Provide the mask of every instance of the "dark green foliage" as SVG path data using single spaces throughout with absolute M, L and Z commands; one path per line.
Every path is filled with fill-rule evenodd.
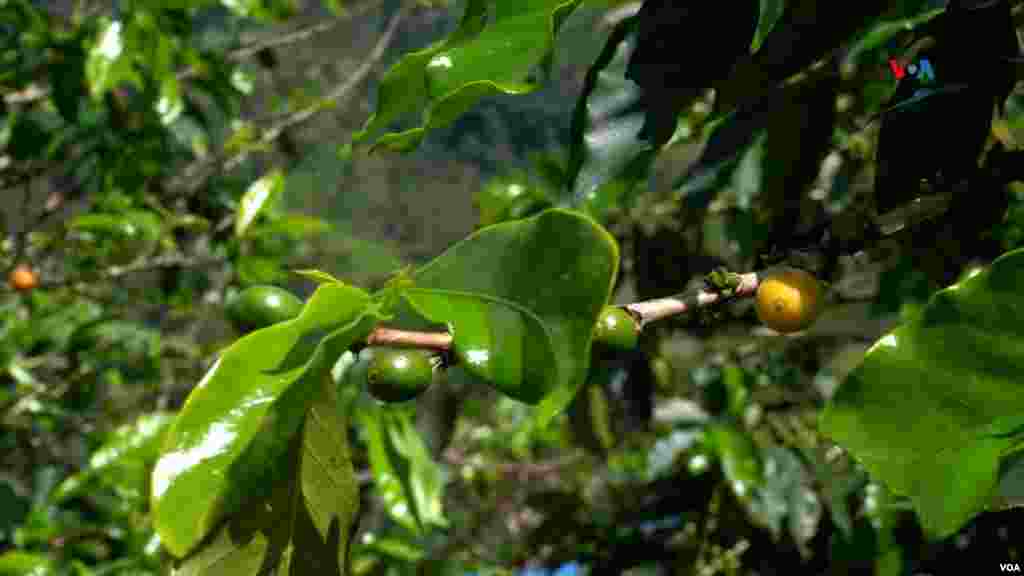
M 635 50 L 630 58 L 625 77 L 635 82 L 644 91 L 643 104 L 647 112 L 639 138 L 648 140 L 655 149 L 668 141 L 675 129 L 677 117 L 682 109 L 715 83 L 727 77 L 740 56 L 748 54 L 758 22 L 759 4 L 756 0 L 732 0 L 717 2 L 674 2 L 670 0 L 645 0 L 638 14 L 638 38 Z M 716 33 L 710 37 L 707 32 L 713 29 Z
M 920 181 L 925 180 L 940 186 L 948 186 L 973 176 L 977 171 L 978 157 L 989 133 L 993 109 L 1002 107 L 1014 82 L 1013 69 L 1009 59 L 1018 56 L 1019 49 L 1008 0 L 998 0 L 979 7 L 965 7 L 955 0 L 935 25 L 935 47 L 920 53 L 919 58 L 928 60 L 935 72 L 935 80 L 928 83 L 910 74 L 901 79 L 884 116 L 878 147 L 878 169 L 875 182 L 876 207 L 879 213 L 887 212 L 919 195 Z M 991 192 L 973 190 L 971 203 L 984 202 Z M 961 226 L 962 233 L 977 233 Z M 965 43 L 966 38 L 978 39 Z

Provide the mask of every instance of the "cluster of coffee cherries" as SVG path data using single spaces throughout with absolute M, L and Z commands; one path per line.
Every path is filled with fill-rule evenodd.
M 429 388 L 435 373 L 443 364 L 442 354 L 415 348 L 379 347 L 363 348 L 359 355 L 360 370 L 365 370 L 365 380 L 369 394 L 380 401 L 392 403 L 410 401 Z M 762 323 L 780 333 L 791 333 L 805 329 L 815 320 L 821 308 L 822 294 L 819 282 L 811 275 L 801 270 L 787 269 L 766 276 L 760 283 L 756 295 L 756 312 Z M 302 301 L 290 292 L 275 286 L 258 285 L 246 288 L 229 301 L 226 310 L 228 318 L 240 332 L 246 333 L 298 317 L 303 307 Z M 632 350 L 638 345 L 641 328 L 640 320 L 624 306 L 605 306 L 599 315 L 593 334 L 593 344 L 612 350 Z
M 370 347 L 360 352 L 359 359 L 361 365 L 358 369 L 365 370 L 365 380 L 369 394 L 380 401 L 392 403 L 412 400 L 430 386 L 434 373 L 441 363 L 440 356 L 420 349 L 408 348 Z M 244 334 L 297 317 L 301 313 L 303 302 L 293 294 L 279 287 L 267 285 L 257 285 L 246 288 L 229 301 L 226 308 L 227 317 L 239 332 Z

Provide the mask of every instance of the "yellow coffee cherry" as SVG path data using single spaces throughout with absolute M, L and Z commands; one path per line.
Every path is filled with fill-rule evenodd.
M 790 333 L 804 330 L 814 322 L 820 312 L 823 296 L 820 282 L 812 275 L 799 269 L 782 269 L 771 274 L 761 281 L 756 296 L 756 309 L 758 317 L 763 324 L 780 333 Z

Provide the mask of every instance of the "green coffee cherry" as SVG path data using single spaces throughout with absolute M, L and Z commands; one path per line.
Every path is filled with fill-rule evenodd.
M 246 333 L 294 318 L 300 314 L 303 304 L 301 300 L 290 292 L 275 286 L 265 285 L 251 286 L 244 290 L 228 303 L 226 312 L 229 319 L 239 332 Z
M 392 403 L 409 401 L 424 392 L 431 384 L 435 364 L 428 353 L 417 349 L 377 348 L 374 353 L 368 367 L 367 378 L 367 389 L 370 395 L 381 401 Z
M 594 341 L 619 350 L 630 350 L 636 347 L 639 339 L 640 328 L 637 322 L 627 310 L 621 307 L 609 306 L 603 309 L 598 319 L 594 334 Z

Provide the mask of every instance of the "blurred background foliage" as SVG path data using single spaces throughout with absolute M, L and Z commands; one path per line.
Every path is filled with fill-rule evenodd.
M 313 286 L 287 270 L 317 267 L 355 285 L 376 287 L 401 266 L 423 263 L 481 226 L 529 215 L 554 204 L 567 179 L 574 107 L 623 3 L 585 2 L 559 31 L 550 83 L 527 95 L 486 97 L 449 125 L 429 131 L 419 148 L 405 155 L 371 154 L 349 142 L 371 114 L 383 70 L 455 29 L 465 2 L 419 2 L 401 22 L 370 73 L 360 70 L 403 3 L 396 1 L 117 2 L 0 0 L 0 178 L 4 264 L 30 263 L 41 281 L 38 290 L 0 295 L 0 575 L 165 574 L 170 565 L 148 518 L 148 476 L 164 429 L 215 353 L 236 338 L 222 308 L 244 286 L 273 282 L 308 297 Z M 952 566 L 1024 562 L 1024 522 L 1019 511 L 983 514 L 946 541 L 928 542 L 906 502 L 892 496 L 816 430 L 816 414 L 873 342 L 920 307 L 934 290 L 948 283 L 949 270 L 914 251 L 896 251 L 888 261 L 841 258 L 822 319 L 799 338 L 774 337 L 758 325 L 748 302 L 729 306 L 719 317 L 687 316 L 647 329 L 636 353 L 597 352 L 589 381 L 558 426 L 535 430 L 526 407 L 474 382 L 456 367 L 410 409 L 376 412 L 347 397 L 363 508 L 351 566 L 356 574 L 534 574 L 540 571 L 649 574 L 949 574 Z M 718 265 L 752 270 L 769 246 L 774 213 L 793 208 L 761 187 L 761 171 L 780 170 L 807 193 L 798 215 L 856 215 L 872 202 L 878 122 L 867 124 L 894 92 L 885 22 L 841 58 L 842 76 L 818 108 L 835 118 L 813 154 L 803 154 L 799 142 L 755 141 L 731 167 L 715 172 L 700 211 L 686 203 L 698 195 L 679 183 L 708 149 L 712 100 L 702 97 L 682 113 L 676 131 L 652 167 L 604 216 L 624 249 L 616 303 L 673 294 Z M 1024 244 L 1024 186 L 1009 185 L 1007 214 L 990 233 L 1004 251 Z M 1024 93 L 1014 91 L 987 138 L 1012 150 L 1024 137 Z M 819 124 L 799 105 L 776 121 L 803 125 L 802 137 Z M 761 12 L 780 14 L 782 0 L 765 0 Z M 956 274 L 985 261 L 956 261 Z M 401 118 L 392 129 L 411 129 L 417 119 Z M 915 17 L 943 3 L 918 3 Z M 328 98 L 351 78 L 355 87 Z

